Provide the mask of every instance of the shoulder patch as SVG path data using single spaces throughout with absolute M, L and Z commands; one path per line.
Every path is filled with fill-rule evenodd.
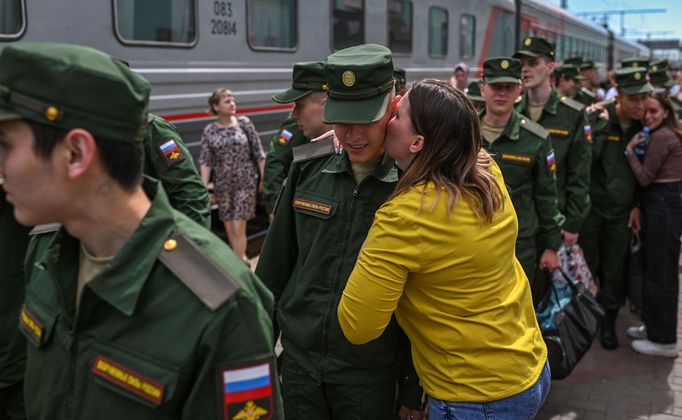
M 173 138 L 169 138 L 161 141 L 164 142 L 159 146 L 159 150 L 164 159 L 165 163 L 169 165 L 181 162 L 186 158 L 184 154 L 181 149 Z
M 582 87 L 581 90 L 583 93 L 592 98 L 596 98 L 596 94 L 592 91 L 591 90 L 584 87 Z
M 526 117 L 520 119 L 520 126 L 526 130 L 539 137 L 543 139 L 547 139 L 549 137 L 550 133 L 546 130 L 539 124 Z
M 280 144 L 284 145 L 288 144 L 293 136 L 293 133 L 286 129 L 282 129 L 279 134 L 277 141 Z
M 309 160 L 324 156 L 326 156 L 336 153 L 332 136 L 331 138 L 318 142 L 305 144 L 293 148 L 293 163 Z
M 176 235 L 166 241 L 161 252 L 158 257 L 160 261 L 208 307 L 214 311 L 222 305 L 240 289 L 239 285 L 229 273 L 219 266 L 193 241 L 184 235 Z
M 54 232 L 60 229 L 62 225 L 59 223 L 52 223 L 50 224 L 44 224 L 35 226 L 30 232 L 29 234 L 32 235 L 37 235 Z
M 269 355 L 249 360 L 224 366 L 218 365 L 217 370 L 220 394 L 217 399 L 225 420 L 240 420 L 271 419 L 278 418 L 277 405 L 274 399 L 277 376 L 274 357 Z
M 561 103 L 577 111 L 582 111 L 585 107 L 585 105 L 571 98 L 567 97 L 563 96 L 565 97 L 561 97 Z

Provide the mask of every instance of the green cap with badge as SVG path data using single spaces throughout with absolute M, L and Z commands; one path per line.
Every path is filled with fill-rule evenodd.
M 642 57 L 632 57 L 621 60 L 621 68 L 631 68 L 642 67 L 646 69 L 649 67 L 649 59 Z
M 277 94 L 271 98 L 276 102 L 281 103 L 289 103 L 294 102 L 316 91 L 327 91 L 327 86 L 324 69 L 324 62 L 316 61 L 318 62 L 301 62 L 294 65 L 292 78 L 293 82 L 291 88 Z
M 473 102 L 477 102 L 482 103 L 486 100 L 481 96 L 480 86 L 481 80 L 475 80 L 470 82 L 467 87 L 465 91 L 468 98 Z
M 325 71 L 328 84 L 328 99 L 325 106 L 323 119 L 325 123 L 369 124 L 378 121 L 383 117 L 388 108 L 388 103 L 395 81 L 393 73 L 392 53 L 388 48 L 375 44 L 363 44 L 338 51 L 328 57 L 325 63 Z
M 394 77 L 396 81 L 396 85 L 395 87 L 396 93 L 400 91 L 402 88 L 406 87 L 406 73 L 405 69 L 400 68 L 396 68 L 395 70 L 394 68 Z
M 580 56 L 573 56 L 575 57 L 566 58 L 563 62 L 564 65 L 571 65 L 575 66 L 579 68 L 584 61 L 584 57 Z
M 662 59 L 664 60 L 658 60 L 650 63 L 649 70 L 649 77 L 650 83 L 657 87 L 666 88 L 670 88 L 674 85 L 674 81 L 670 78 L 669 69 L 669 64 L 668 60 Z
M 521 84 L 521 74 L 522 64 L 520 60 L 508 57 L 496 57 L 488 59 L 484 63 L 483 76 L 482 81 L 487 84 L 506 83 Z
M 578 67 L 574 65 L 568 64 L 564 64 L 564 65 L 556 68 L 555 73 L 557 80 L 564 76 L 564 78 L 569 79 L 580 80 L 584 80 L 585 78 L 584 76 L 580 75 Z
M 519 59 L 523 57 L 527 57 L 536 58 L 544 56 L 554 60 L 555 56 L 555 45 L 544 38 L 538 37 L 528 37 L 523 40 L 521 44 L 521 49 L 514 54 L 513 57 Z
M 595 68 L 595 64 L 594 60 L 590 58 L 585 58 L 578 66 L 579 70 L 590 70 Z
M 129 69 L 126 63 L 100 51 L 85 46 L 50 43 L 22 43 L 7 45 L 0 54 L 0 122 L 19 118 L 65 129 L 81 128 L 102 139 L 125 142 L 142 141 L 146 125 L 150 85 L 144 78 Z
M 636 67 L 634 68 L 626 68 L 617 70 L 615 74 L 616 85 L 618 89 L 628 95 L 632 95 L 642 93 L 647 93 L 653 91 L 653 86 L 648 82 L 647 69 L 642 67 Z

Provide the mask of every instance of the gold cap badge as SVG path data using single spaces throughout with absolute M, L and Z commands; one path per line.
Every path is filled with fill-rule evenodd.
M 527 38 L 526 40 L 525 38 L 524 45 L 526 46 L 530 46 L 532 42 L 533 41 L 529 38 Z
M 50 106 L 45 109 L 44 114 L 45 118 L 52 122 L 56 121 L 60 118 L 60 114 L 59 110 L 55 107 L 54 106 Z
M 347 70 L 343 72 L 342 77 L 342 81 L 344 85 L 348 87 L 352 87 L 355 84 L 356 78 L 354 74 L 351 70 Z
M 658 69 L 656 65 L 654 65 L 653 67 L 652 65 L 651 71 L 657 71 Z
M 177 241 L 173 239 L 169 239 L 165 241 L 163 245 L 164 250 L 169 251 L 173 251 L 177 246 Z
M 507 60 L 502 60 L 500 64 L 500 65 L 502 69 L 508 69 L 509 67 L 509 61 Z
M 637 80 L 640 80 L 642 76 L 641 75 L 639 72 L 634 74 L 634 78 Z
M 639 67 L 638 64 L 638 62 L 633 62 L 633 67 Z

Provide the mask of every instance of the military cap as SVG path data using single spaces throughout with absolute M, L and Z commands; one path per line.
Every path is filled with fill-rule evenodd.
M 545 56 L 554 60 L 555 56 L 555 45 L 544 38 L 538 37 L 528 37 L 523 40 L 522 43 L 521 49 L 513 55 L 514 58 L 531 57 L 537 58 L 538 57 Z
M 484 62 L 483 78 L 483 82 L 487 84 L 504 83 L 508 83 L 521 84 L 521 75 L 522 63 L 518 59 L 506 57 L 498 57 L 489 59 Z
M 485 101 L 481 94 L 480 90 L 480 86 L 481 80 L 474 80 L 468 84 L 467 88 L 466 88 L 465 92 L 470 100 L 474 102 L 483 102 Z
M 594 69 L 595 67 L 595 63 L 593 59 L 587 58 L 582 61 L 578 66 L 579 70 L 587 70 Z
M 300 99 L 315 91 L 326 91 L 327 87 L 323 62 L 301 62 L 294 65 L 292 78 L 293 80 L 292 87 L 277 94 L 271 98 L 276 102 L 281 103 L 290 103 Z
M 562 75 L 567 79 L 584 80 L 585 78 L 584 76 L 580 75 L 578 67 L 574 65 L 569 64 L 565 64 L 555 69 L 555 73 L 557 80 L 560 79 Z
M 649 67 L 649 59 L 642 57 L 632 57 L 621 60 L 621 68 L 628 68 L 642 67 L 646 69 Z
M 400 89 L 406 86 L 406 73 L 405 69 L 399 68 L 395 69 L 394 70 L 394 77 L 396 81 L 396 87 L 395 85 L 396 92 L 400 91 Z
M 615 74 L 616 84 L 618 89 L 623 91 L 626 95 L 632 95 L 642 93 L 647 93 L 652 91 L 653 87 L 648 81 L 646 68 L 640 67 L 633 68 L 626 68 L 617 70 Z
M 563 62 L 564 65 L 573 65 L 579 68 L 580 66 L 584 61 L 584 57 L 580 56 L 573 56 L 575 57 L 566 58 Z
M 667 59 L 661 59 L 663 60 L 658 60 L 654 61 L 649 64 L 649 72 L 651 73 L 659 71 L 666 71 L 670 69 L 669 63 Z
M 98 138 L 124 142 L 142 141 L 146 124 L 150 85 L 145 79 L 129 69 L 126 63 L 100 51 L 85 46 L 50 43 L 17 43 L 6 46 L 0 54 L 0 121 L 20 118 L 64 129 L 83 128 Z
M 329 89 L 323 119 L 325 123 L 367 124 L 380 120 L 385 114 L 394 84 L 392 53 L 388 48 L 375 44 L 363 44 L 338 51 L 330 55 L 325 62 L 325 72 Z

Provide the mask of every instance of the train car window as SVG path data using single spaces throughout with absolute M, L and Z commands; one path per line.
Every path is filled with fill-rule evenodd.
M 558 59 L 562 60 L 566 58 L 565 37 L 564 35 L 560 34 L 559 33 L 558 38 L 557 47 Z
M 460 18 L 460 44 L 459 46 L 461 58 L 472 58 L 475 54 L 475 16 L 472 15 L 462 14 Z M 497 28 L 500 17 L 504 20 L 503 14 L 506 12 L 499 13 L 494 27 Z
M 338 50 L 365 43 L 364 0 L 332 0 L 333 7 L 332 16 L 332 46 L 334 50 Z
M 448 49 L 448 14 L 447 10 L 439 7 L 431 7 L 429 10 L 429 55 L 436 57 L 443 57 L 447 55 Z
M 411 0 L 388 0 L 388 40 L 389 48 L 395 53 L 400 53 L 409 54 L 412 50 L 413 5 Z
M 195 4 L 194 0 L 114 0 L 114 13 L 115 33 L 123 44 L 192 47 L 197 41 Z
M 297 0 L 250 0 L 247 2 L 248 20 L 248 38 L 249 46 L 256 50 L 283 50 L 292 51 L 296 49 L 297 45 L 297 20 L 296 18 Z
M 492 41 L 490 44 L 488 55 L 490 57 L 509 56 L 513 54 L 514 50 L 514 39 L 515 21 L 513 13 L 503 10 L 499 10 L 495 18 L 493 28 Z M 534 34 L 534 32 L 530 30 L 530 34 Z
M 23 34 L 26 25 L 24 0 L 0 0 L 0 39 L 14 39 L 18 38 Z

